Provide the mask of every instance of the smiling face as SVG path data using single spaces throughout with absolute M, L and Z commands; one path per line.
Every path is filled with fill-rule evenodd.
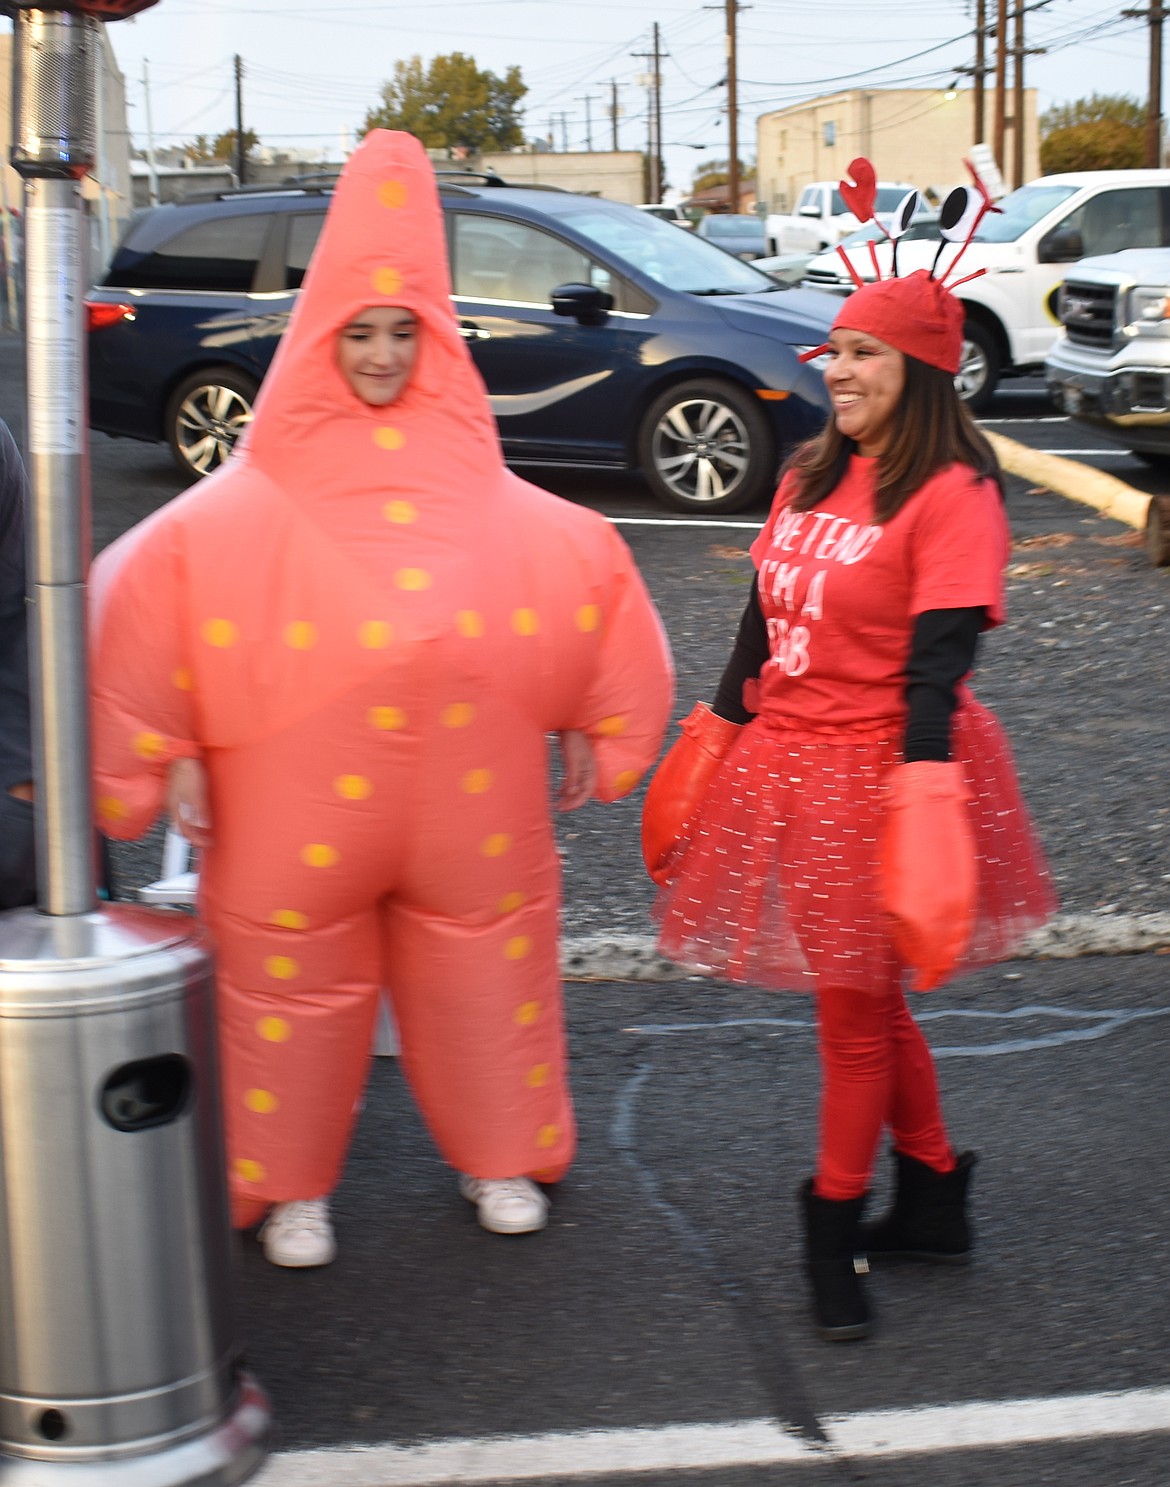
M 337 364 L 348 386 L 365 403 L 375 408 L 395 402 L 409 381 L 418 350 L 419 325 L 411 311 L 397 306 L 369 306 L 341 329 L 337 343 Z
M 893 430 L 894 418 L 905 383 L 905 359 L 902 353 L 872 335 L 857 330 L 835 329 L 829 335 L 830 362 L 824 373 L 825 383 L 831 399 L 836 425 L 842 435 L 855 441 L 859 453 L 869 458 L 882 454 L 888 446 Z

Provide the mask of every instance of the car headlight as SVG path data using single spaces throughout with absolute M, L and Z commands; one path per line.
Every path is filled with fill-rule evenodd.
M 820 355 L 810 358 L 805 364 L 823 373 L 830 363 L 832 355 L 826 351 Z M 814 346 L 805 346 L 797 345 L 792 348 L 797 355 L 802 357 L 809 352 L 815 349 Z
M 1127 315 L 1128 324 L 1135 331 L 1158 327 L 1170 319 L 1170 298 L 1165 287 L 1151 286 L 1139 286 L 1131 291 L 1128 298 Z

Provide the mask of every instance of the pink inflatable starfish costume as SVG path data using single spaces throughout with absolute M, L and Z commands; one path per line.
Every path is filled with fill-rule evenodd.
M 602 518 L 529 485 L 505 469 L 487 399 L 451 312 L 442 212 L 429 162 L 412 136 L 374 131 L 355 153 L 338 185 L 302 294 L 261 394 L 248 436 L 230 464 L 117 541 L 94 565 L 94 711 L 100 826 L 114 837 L 138 837 L 160 812 L 170 761 L 200 756 L 210 775 L 213 842 L 202 863 L 200 909 L 216 939 L 230 1177 L 238 1223 L 253 1221 L 268 1204 L 329 1193 L 338 1179 L 365 1074 L 380 985 L 393 994 L 405 1071 L 436 1143 L 452 1166 L 480 1178 L 562 1176 L 575 1148 L 558 973 L 559 868 L 549 816 L 547 734 L 583 729 L 594 752 L 597 797 L 608 802 L 630 792 L 656 757 L 671 705 L 671 662 L 660 622 L 624 543 Z M 410 383 L 392 405 L 371 408 L 350 390 L 335 362 L 338 331 L 367 306 L 404 306 L 418 319 L 419 349 Z

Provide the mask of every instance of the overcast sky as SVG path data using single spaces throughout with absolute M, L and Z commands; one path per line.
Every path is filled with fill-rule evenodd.
M 498 74 L 517 63 L 530 90 L 524 101 L 526 133 L 584 149 L 588 113 L 594 148 L 610 147 L 610 84 L 619 84 L 621 148 L 645 148 L 647 60 L 656 20 L 662 45 L 663 125 L 669 182 L 684 189 L 702 161 L 727 157 L 724 4 L 681 0 L 522 0 L 321 0 L 161 0 L 154 8 L 108 29 L 126 79 L 134 143 L 145 144 L 144 61 L 148 64 L 155 143 L 171 144 L 234 127 L 233 54 L 243 59 L 245 123 L 267 144 L 298 146 L 335 159 L 344 139 L 351 142 L 398 58 L 462 51 Z M 740 153 L 754 155 L 755 119 L 760 112 L 849 86 L 947 87 L 974 60 L 973 7 L 960 0 L 753 0 L 739 15 Z M 1048 50 L 1028 60 L 1027 82 L 1038 89 L 1040 108 L 1093 93 L 1125 93 L 1145 100 L 1148 76 L 1148 25 L 1121 17 L 1121 0 L 1052 0 L 1027 9 L 1027 44 Z

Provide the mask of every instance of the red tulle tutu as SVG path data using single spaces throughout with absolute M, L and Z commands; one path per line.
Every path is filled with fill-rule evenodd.
M 895 956 L 878 896 L 877 844 L 884 803 L 884 778 L 899 762 L 903 723 L 896 720 L 875 730 L 797 731 L 760 716 L 746 725 L 713 781 L 677 875 L 660 895 L 654 912 L 661 923 L 660 950 L 671 960 L 704 973 L 779 990 L 816 991 L 818 984 L 861 989 L 885 986 Z M 969 697 L 960 702 L 952 724 L 952 757 L 963 766 L 979 862 L 979 904 L 970 944 L 956 974 L 1003 959 L 1057 907 L 1046 861 L 1019 789 L 1009 743 L 995 715 Z

